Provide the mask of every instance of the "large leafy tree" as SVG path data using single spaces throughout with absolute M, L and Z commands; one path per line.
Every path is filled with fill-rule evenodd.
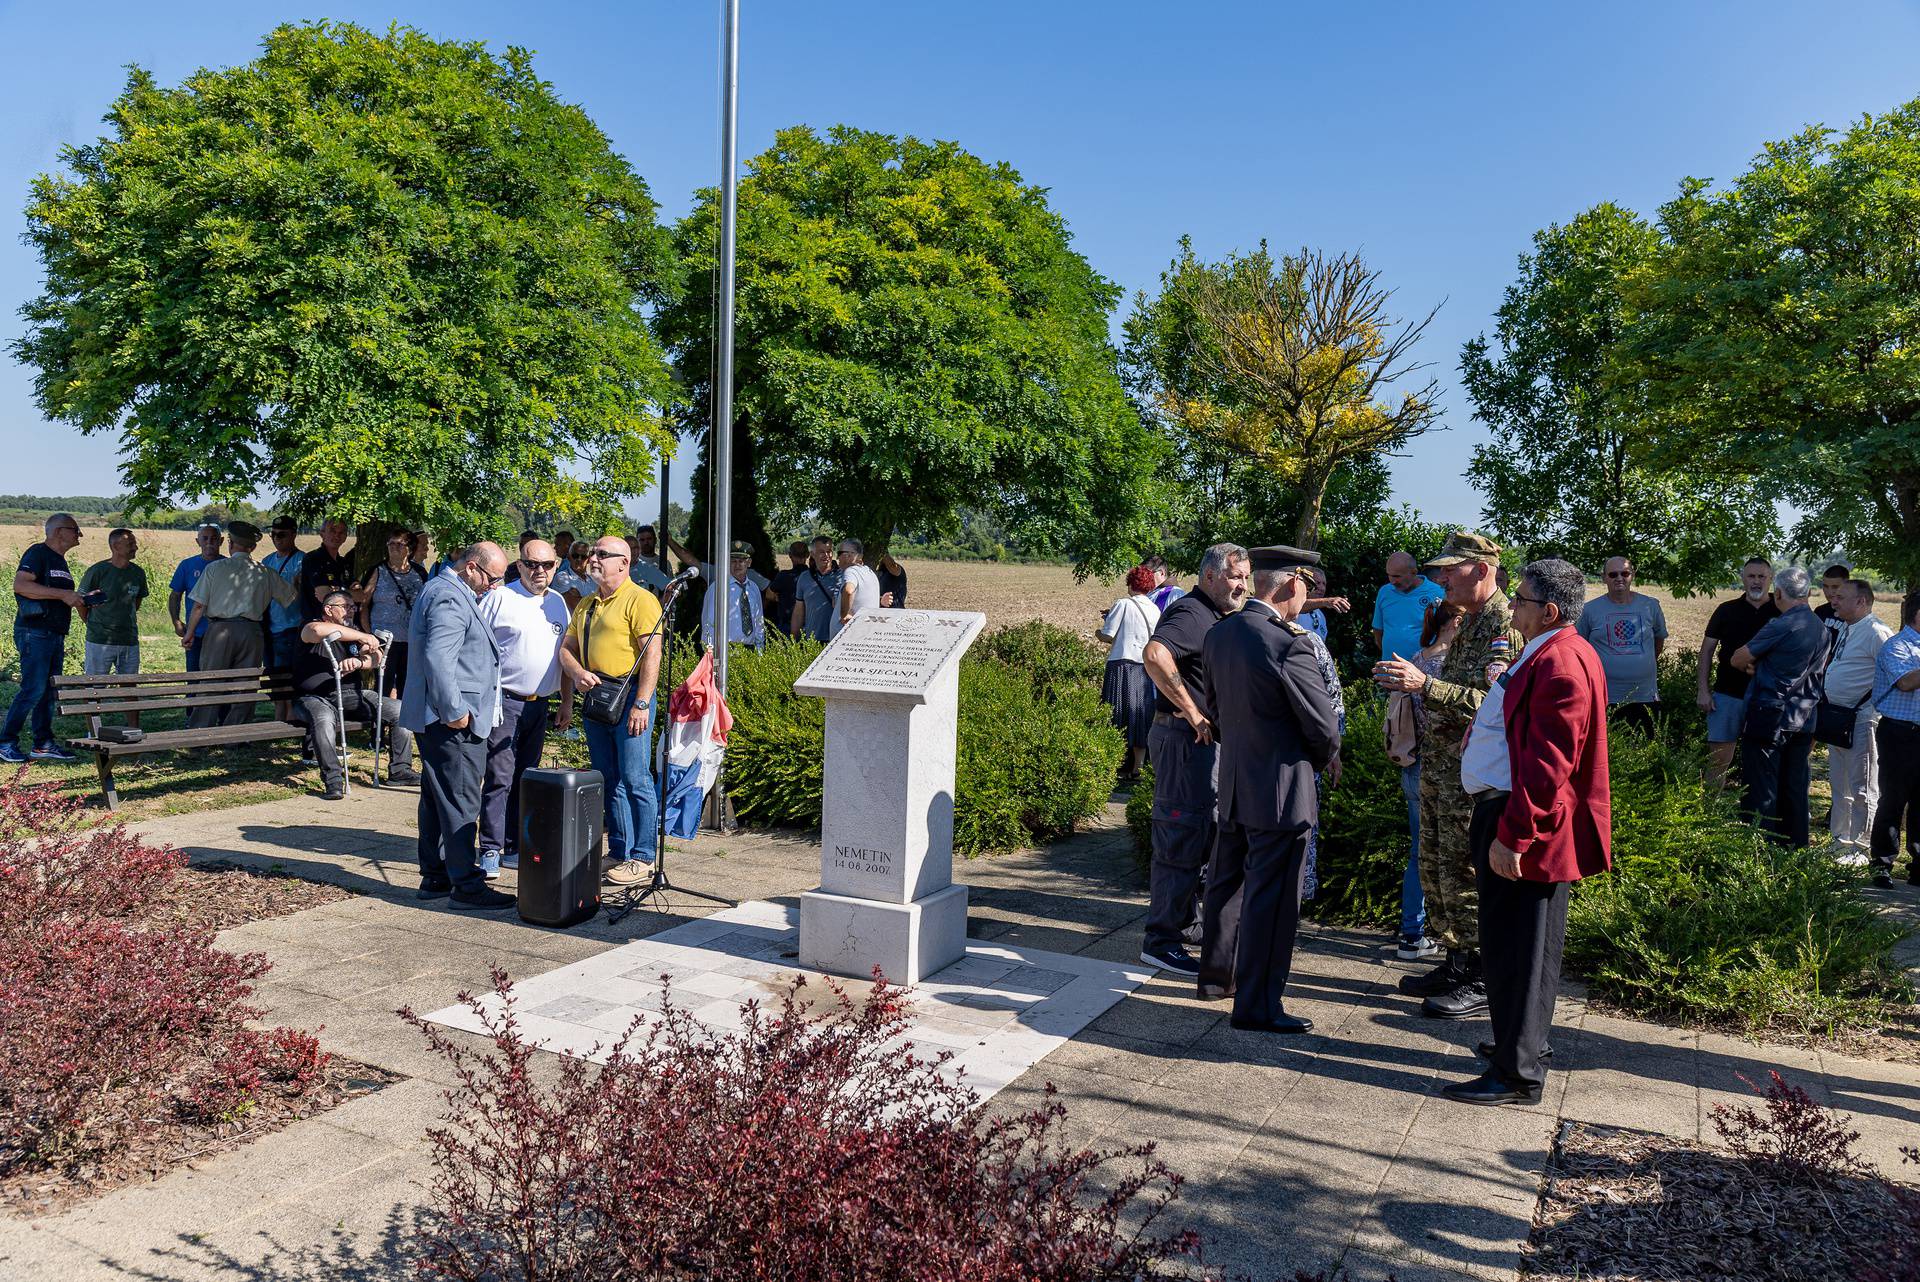
M 1006 165 L 987 162 L 950 143 L 894 137 L 841 126 L 822 135 L 803 127 L 780 131 L 773 147 L 751 161 L 738 193 L 734 529 L 765 551 L 767 523 L 794 529 L 812 517 L 831 530 L 858 535 L 877 555 L 897 533 L 934 534 L 951 529 L 967 508 L 987 510 L 1030 550 L 1070 553 L 1084 570 L 1106 571 L 1133 558 L 1155 529 L 1156 445 L 1124 398 L 1106 325 L 1120 293 L 1073 250 L 1067 227 L 1039 190 Z M 708 190 L 676 231 L 687 287 L 657 318 L 689 396 L 689 425 L 709 417 L 717 195 Z M 704 537 L 704 508 L 695 516 L 695 537 Z
M 63 153 L 67 172 L 37 179 L 26 216 L 45 270 L 45 291 L 22 310 L 30 326 L 14 352 L 33 367 L 42 410 L 87 431 L 123 434 L 125 478 L 140 502 L 276 491 L 301 510 L 427 526 L 458 537 L 490 531 L 510 502 L 587 516 L 613 511 L 619 494 L 645 488 L 656 450 L 671 439 L 658 408 L 671 390 L 664 357 L 636 307 L 672 279 L 670 242 L 646 187 L 582 111 L 559 100 L 521 49 L 496 57 L 479 44 L 439 42 L 399 27 L 379 36 L 346 24 L 278 27 L 250 65 L 197 73 L 170 89 L 136 68 L 108 116 L 109 135 Z
M 1629 555 L 1644 576 L 1683 591 L 1722 586 L 1730 566 L 1772 543 L 1778 533 L 1771 503 L 1750 477 L 1657 466 L 1648 458 L 1646 383 L 1624 347 L 1634 319 L 1626 294 L 1632 276 L 1650 269 L 1660 254 L 1660 233 L 1628 211 L 1607 202 L 1535 235 L 1533 253 L 1521 256 L 1519 279 L 1506 290 L 1491 344 L 1483 334 L 1465 344 L 1460 369 L 1477 417 L 1493 431 L 1491 443 L 1477 447 L 1467 473 L 1486 497 L 1484 519 L 1507 541 L 1528 547 L 1533 555 L 1558 555 L 1596 572 L 1609 556 Z
M 1437 420 L 1433 380 L 1421 378 L 1411 351 L 1434 314 L 1402 324 L 1390 315 L 1391 293 L 1357 255 L 1304 251 L 1275 259 L 1266 248 L 1205 263 L 1184 239 L 1179 254 L 1162 276 L 1159 295 L 1139 298 L 1126 326 L 1126 366 L 1136 401 L 1202 478 L 1211 470 L 1232 476 L 1234 459 L 1252 462 L 1298 498 L 1290 541 L 1305 548 L 1318 546 L 1325 498 L 1336 473 L 1363 465 L 1425 432 Z M 1412 376 L 1420 385 L 1409 391 L 1402 385 Z
M 1660 213 L 1669 248 L 1646 276 L 1634 346 L 1646 367 L 1649 404 L 1668 466 L 1729 480 L 1755 477 L 1802 510 L 1794 541 L 1807 551 L 1841 547 L 1911 583 L 1920 581 L 1920 236 L 1920 100 L 1882 117 L 1866 117 L 1842 134 L 1816 127 L 1768 147 L 1732 185 L 1716 192 L 1705 180 L 1690 179 Z

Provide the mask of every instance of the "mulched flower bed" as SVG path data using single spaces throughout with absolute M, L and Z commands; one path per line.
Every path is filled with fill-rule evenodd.
M 1689 1282 L 1725 1279 L 1746 1282 L 1802 1282 L 1860 1278 L 1899 1219 L 1894 1188 L 1865 1173 L 1833 1173 L 1814 1180 L 1687 1141 L 1589 1123 L 1567 1123 L 1556 1144 L 1522 1275 L 1534 1282 Z
M 306 880 L 292 874 L 246 866 L 226 860 L 208 860 L 190 864 L 176 873 L 158 898 L 142 912 L 142 920 L 154 925 L 190 929 L 220 930 L 254 921 L 282 916 L 352 897 L 352 892 L 332 884 Z
M 147 1127 L 128 1134 L 124 1145 L 99 1158 L 60 1168 L 48 1168 L 0 1177 L 0 1213 L 23 1219 L 50 1215 L 131 1184 L 157 1181 L 179 1166 L 207 1159 L 404 1079 L 402 1075 L 370 1065 L 336 1057 L 327 1064 L 324 1080 L 303 1093 L 262 1090 L 241 1116 L 206 1124 L 196 1124 L 157 1109 Z

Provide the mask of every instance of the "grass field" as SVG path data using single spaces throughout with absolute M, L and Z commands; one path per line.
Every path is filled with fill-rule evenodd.
M 1070 570 L 1057 566 L 917 561 L 908 563 L 910 604 L 925 609 L 975 610 L 987 614 L 990 628 L 1038 617 L 1091 638 L 1102 615 L 1123 589 L 1113 581 L 1076 582 Z M 289 742 L 229 749 L 193 756 L 176 753 L 124 760 L 115 768 L 126 814 L 149 815 L 256 801 L 318 789 L 317 770 L 300 767 L 297 746 Z M 192 531 L 139 530 L 139 562 L 146 567 L 152 592 L 139 618 L 145 670 L 179 670 L 184 660 L 166 612 L 167 583 L 176 564 L 195 551 Z M 1731 590 L 1708 597 L 1676 598 L 1659 588 L 1650 588 L 1666 612 L 1674 648 L 1696 648 L 1714 605 L 1735 595 Z M 91 760 L 72 766 L 33 765 L 29 777 L 67 779 L 98 799 Z M 0 564 L 15 565 L 22 551 L 41 536 L 38 527 L 0 525 Z M 17 661 L 9 627 L 0 632 L 0 703 L 10 699 L 17 688 Z M 87 563 L 106 555 L 105 529 L 83 528 L 83 542 L 69 558 L 77 578 Z M 1378 585 L 1334 585 L 1352 598 L 1356 610 L 1369 611 Z M 81 628 L 75 620 L 66 671 L 80 671 Z M 1897 618 L 1897 597 L 1884 592 L 1876 612 L 1891 624 Z M 55 732 L 65 739 L 86 733 L 78 720 L 57 721 Z M 368 754 L 355 752 L 355 783 L 363 783 Z M 170 728 L 169 718 L 149 714 L 148 729 Z M 12 596 L 0 593 L 0 610 L 11 622 Z

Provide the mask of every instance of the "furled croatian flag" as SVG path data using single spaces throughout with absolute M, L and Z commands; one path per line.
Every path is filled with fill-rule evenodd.
M 713 658 L 710 650 L 670 698 L 667 737 L 667 765 L 663 804 L 668 836 L 692 838 L 698 831 L 704 800 L 720 771 L 733 718 L 714 681 Z

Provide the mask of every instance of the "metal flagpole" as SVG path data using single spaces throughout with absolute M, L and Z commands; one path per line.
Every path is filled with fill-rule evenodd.
M 726 20 L 722 46 L 721 212 L 718 296 L 710 458 L 714 513 L 714 543 L 710 560 L 716 571 L 707 593 L 713 614 L 715 645 L 715 680 L 723 695 L 726 689 L 730 615 L 731 495 L 731 430 L 733 409 L 736 176 L 737 82 L 739 0 L 725 0 Z

